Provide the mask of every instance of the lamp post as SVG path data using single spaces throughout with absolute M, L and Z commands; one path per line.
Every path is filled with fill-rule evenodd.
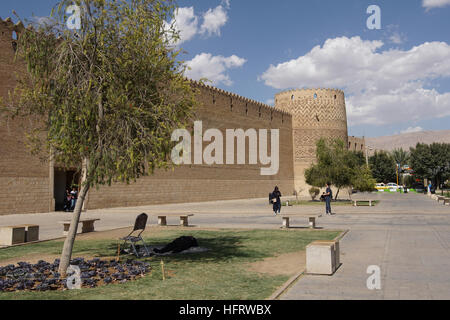
M 400 167 L 398 163 L 396 165 L 396 171 L 397 185 L 398 187 L 399 181 L 399 167 Z
M 367 167 L 369 167 L 368 158 L 368 149 L 371 150 L 373 150 L 373 148 L 369 146 L 365 146 L 365 153 L 366 163 Z

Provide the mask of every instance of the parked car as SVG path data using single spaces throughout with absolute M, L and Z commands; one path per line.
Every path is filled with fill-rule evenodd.
M 388 188 L 384 183 L 378 183 L 375 185 L 375 189 L 380 191 L 381 190 L 383 191 Z
M 415 189 L 416 192 L 421 193 L 425 192 L 427 191 L 423 184 L 424 183 L 415 183 L 412 185 L 412 189 Z
M 391 183 L 389 183 L 386 185 L 387 189 L 390 189 L 390 191 L 398 191 L 396 190 L 400 187 L 395 183 L 389 182 Z

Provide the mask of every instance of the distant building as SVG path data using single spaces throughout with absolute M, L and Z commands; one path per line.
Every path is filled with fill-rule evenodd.
M 362 138 L 353 136 L 348 136 L 348 150 L 353 151 L 360 151 L 364 153 L 365 151 L 366 144 L 365 143 L 365 139 L 363 136 Z

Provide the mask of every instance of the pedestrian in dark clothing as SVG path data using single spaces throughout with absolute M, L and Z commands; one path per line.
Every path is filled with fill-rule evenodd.
M 274 190 L 272 193 L 272 201 L 274 214 L 276 217 L 278 211 L 279 214 L 280 213 L 281 207 L 281 199 L 280 199 L 282 195 L 277 186 L 275 186 Z
M 326 186 L 326 190 L 324 196 L 325 196 L 326 210 L 326 214 L 328 214 L 332 215 L 331 208 L 332 191 L 330 185 L 330 183 L 327 183 Z
M 72 197 L 70 193 L 70 190 L 67 188 L 65 192 L 64 199 L 63 204 L 64 202 L 64 210 L 65 212 L 69 212 L 71 208 L 71 201 Z

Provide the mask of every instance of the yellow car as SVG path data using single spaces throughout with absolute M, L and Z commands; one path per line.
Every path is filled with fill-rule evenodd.
M 378 183 L 375 185 L 375 189 L 377 189 L 379 191 L 383 191 L 390 188 L 383 183 Z

